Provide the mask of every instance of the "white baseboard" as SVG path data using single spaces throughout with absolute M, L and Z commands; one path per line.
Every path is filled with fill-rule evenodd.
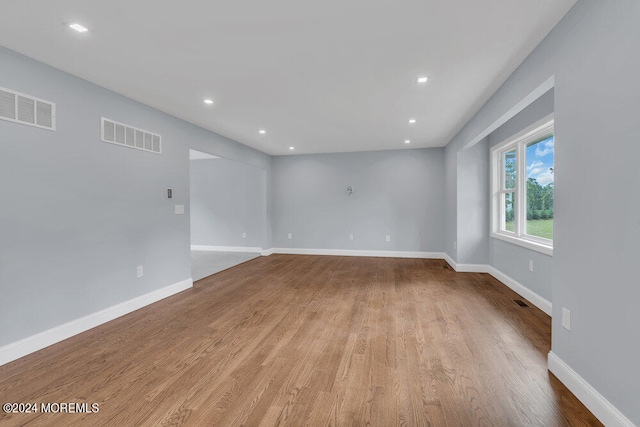
M 264 256 L 268 256 L 274 253 L 274 252 L 273 248 L 269 248 L 271 249 L 263 250 L 261 251 L 261 255 Z
M 488 273 L 518 294 L 529 301 L 545 313 L 550 316 L 552 315 L 552 303 L 544 298 L 492 266 L 484 264 L 460 264 L 455 262 L 448 254 L 444 253 L 443 257 L 447 263 L 449 263 L 456 272 L 467 272 Z
M 634 424 L 626 417 L 612 404 L 585 380 L 558 356 L 552 352 L 548 353 L 548 369 L 605 425 L 609 427 L 634 427 Z
M 443 259 L 452 267 L 454 271 L 457 271 L 457 264 L 447 253 L 443 253 Z
M 495 278 L 529 301 L 548 315 L 552 317 L 552 303 L 546 299 L 510 277 L 491 266 L 487 266 L 487 272 Z
M 333 249 L 318 249 L 296 248 L 272 248 L 270 253 L 281 254 L 319 255 L 338 256 L 349 256 L 372 257 L 410 258 L 439 259 L 443 258 L 444 254 L 440 252 L 425 252 L 403 251 L 389 251 L 367 250 L 355 250 Z
M 483 273 L 489 273 L 490 266 L 483 264 L 463 264 L 457 263 L 454 269 L 458 272 L 462 272 Z
M 263 249 L 260 247 L 245 247 L 223 246 L 219 246 L 197 245 L 191 245 L 191 250 L 206 251 L 232 252 L 243 252 L 260 253 Z
M 80 318 L 4 346 L 0 348 L 0 366 L 24 356 L 64 340 L 153 303 L 185 290 L 193 286 L 193 282 L 190 278 L 154 291 Z

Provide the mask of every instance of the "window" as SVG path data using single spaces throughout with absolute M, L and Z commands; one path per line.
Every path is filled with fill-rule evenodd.
M 492 191 L 492 237 L 500 239 L 551 255 L 553 251 L 553 211 L 554 173 L 554 117 L 550 115 L 491 149 Z

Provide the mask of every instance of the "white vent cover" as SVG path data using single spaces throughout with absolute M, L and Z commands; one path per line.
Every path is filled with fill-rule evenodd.
M 54 103 L 8 89 L 0 87 L 0 119 L 46 129 L 55 130 L 55 105 Z
M 155 153 L 161 154 L 161 136 L 157 134 L 127 125 L 102 117 L 101 129 L 102 141 L 127 147 Z

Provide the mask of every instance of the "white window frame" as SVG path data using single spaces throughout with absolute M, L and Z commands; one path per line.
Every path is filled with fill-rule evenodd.
M 549 134 L 554 132 L 554 116 L 551 114 L 502 142 L 491 148 L 491 192 L 492 196 L 491 207 L 491 237 L 552 256 L 553 252 L 553 240 L 525 234 L 526 216 L 526 161 L 525 157 L 527 145 Z M 504 154 L 515 149 L 516 153 L 516 187 L 514 201 L 514 233 L 504 230 L 505 216 L 502 207 L 502 195 L 511 192 L 504 189 L 504 183 L 503 162 Z

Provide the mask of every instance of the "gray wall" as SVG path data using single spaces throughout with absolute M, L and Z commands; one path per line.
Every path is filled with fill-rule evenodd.
M 489 219 L 489 160 L 488 139 L 486 138 L 473 146 L 457 154 L 457 244 L 457 257 L 456 262 L 463 264 L 487 264 L 489 260 L 489 235 L 488 231 Z
M 50 131 L 0 120 L 0 199 L 0 341 L 2 346 L 163 287 L 190 278 L 189 227 L 189 148 L 199 149 L 266 168 L 268 183 L 270 179 L 270 157 L 266 155 L 0 47 L 0 86 L 55 102 L 57 109 L 57 131 Z M 100 120 L 102 116 L 163 135 L 163 155 L 158 155 L 100 142 Z M 174 215 L 174 204 L 185 204 L 186 215 Z M 136 279 L 137 265 L 144 265 L 144 278 Z M 165 188 L 174 188 L 174 200 L 166 199 Z M 269 231 L 265 230 L 266 245 L 270 245 Z
M 325 154 L 273 157 L 274 247 L 294 248 L 373 250 L 442 252 L 442 224 L 444 217 L 444 148 L 354 153 Z M 349 184 L 356 189 L 350 197 L 345 191 Z M 293 240 L 286 239 L 288 232 L 293 234 Z M 384 241 L 387 234 L 391 235 L 391 242 Z M 349 240 L 349 234 L 354 234 L 354 241 Z
M 551 350 L 633 422 L 640 425 L 640 371 L 637 367 L 637 356 L 640 352 L 640 313 L 636 306 L 640 298 L 640 263 L 636 262 L 640 254 L 640 222 L 637 217 L 640 210 L 640 175 L 636 164 L 640 154 L 637 138 L 640 133 L 640 86 L 637 79 L 640 71 L 640 32 L 640 2 L 633 0 L 607 1 L 581 0 L 448 145 L 447 152 L 458 151 L 491 128 L 507 112 L 550 77 L 555 75 L 555 122 L 556 150 L 555 221 L 552 298 L 553 310 Z M 571 309 L 571 332 L 561 327 L 561 307 Z M 448 224 L 446 240 L 458 237 L 450 235 L 452 227 Z
M 489 244 L 489 264 L 549 301 L 552 299 L 553 268 L 553 257 L 497 239 L 491 238 Z M 554 112 L 554 89 L 553 88 L 488 136 L 489 147 L 493 147 L 546 116 Z M 534 272 L 529 272 L 529 260 L 534 261 Z
M 261 247 L 264 243 L 263 232 L 266 228 L 266 201 L 265 191 L 266 185 L 264 168 L 222 158 L 190 160 L 190 175 L 191 241 L 191 245 Z M 246 238 L 241 237 L 246 232 Z
M 457 187 L 458 157 L 458 148 L 453 144 L 448 144 L 445 148 L 445 206 L 444 243 L 444 250 L 456 263 L 458 259 L 457 252 L 457 233 L 458 215 L 457 200 L 458 194 Z

